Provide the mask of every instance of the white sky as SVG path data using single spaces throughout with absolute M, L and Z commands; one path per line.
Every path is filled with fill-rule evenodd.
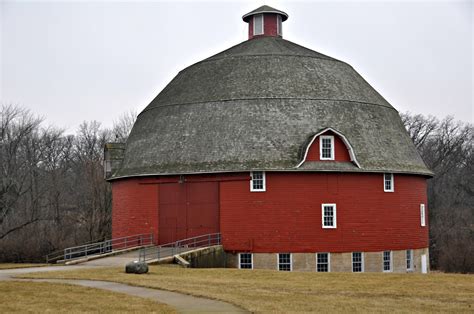
M 474 122 L 473 83 L 473 1 L 315 1 L 311 2 L 279 1 L 203 2 L 193 1 L 169 2 L 147 1 L 20 1 L 0 0 L 0 103 L 21 105 L 44 117 L 48 123 L 63 127 L 72 133 L 83 120 L 98 120 L 108 127 L 122 113 L 131 110 L 141 111 L 166 85 L 183 68 L 241 42 L 247 40 L 247 24 L 240 19 L 242 15 L 265 3 L 289 13 L 289 19 L 283 23 L 284 38 L 309 48 L 349 63 L 399 111 L 437 115 L 442 118 L 447 115 L 469 122 Z

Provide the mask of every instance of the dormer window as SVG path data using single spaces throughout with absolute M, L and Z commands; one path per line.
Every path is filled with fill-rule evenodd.
M 327 136 L 320 136 L 320 160 L 333 160 L 335 159 L 334 155 L 334 136 L 330 135 L 325 135 Z
M 253 25 L 253 34 L 256 35 L 262 35 L 264 32 L 264 19 L 263 14 L 259 14 L 254 16 Z

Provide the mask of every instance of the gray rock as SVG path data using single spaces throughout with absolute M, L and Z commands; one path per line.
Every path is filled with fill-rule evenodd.
M 140 274 L 148 273 L 149 269 L 147 263 L 144 262 L 134 261 L 133 262 L 127 263 L 125 268 L 125 272 L 127 273 L 131 273 Z

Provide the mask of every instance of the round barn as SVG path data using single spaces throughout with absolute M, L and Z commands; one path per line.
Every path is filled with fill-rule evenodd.
M 156 245 L 206 234 L 220 233 L 228 267 L 306 271 L 379 272 L 426 272 L 428 268 L 428 234 L 426 181 L 433 174 L 425 165 L 405 129 L 397 111 L 348 64 L 283 39 L 282 23 L 288 19 L 288 14 L 267 6 L 263 6 L 243 16 L 243 21 L 248 23 L 248 40 L 182 70 L 139 115 L 126 144 L 111 144 L 106 147 L 107 173 L 113 192 L 113 238 L 143 233 L 153 233 Z

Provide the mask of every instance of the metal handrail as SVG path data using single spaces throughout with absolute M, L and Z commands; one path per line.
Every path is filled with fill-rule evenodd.
M 141 234 L 124 237 L 115 238 L 103 241 L 93 243 L 89 243 L 77 246 L 70 247 L 46 255 L 46 263 L 52 263 L 61 260 L 65 261 L 74 259 L 81 258 L 108 253 L 118 250 L 128 249 L 134 247 L 140 247 L 153 244 L 153 234 Z
M 212 234 L 208 234 L 180 240 L 174 242 L 163 244 L 153 247 L 146 247 L 142 248 L 139 252 L 139 261 L 146 262 L 152 260 L 158 260 L 162 257 L 171 256 L 185 252 L 191 250 L 198 248 L 206 247 L 214 245 L 221 245 L 221 233 L 213 233 Z

